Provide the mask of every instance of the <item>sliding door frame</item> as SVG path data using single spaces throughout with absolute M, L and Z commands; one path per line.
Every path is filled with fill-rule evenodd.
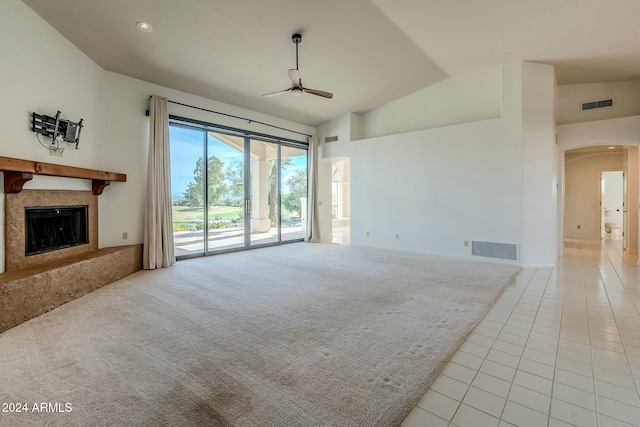
M 278 137 L 261 133 L 244 130 L 174 115 L 169 115 L 170 125 L 203 132 L 204 184 L 204 221 L 203 234 L 204 238 L 203 253 L 176 256 L 177 260 L 201 257 L 278 245 L 303 241 L 303 238 L 282 241 L 282 175 L 281 146 L 287 146 L 307 151 L 307 196 L 309 191 L 308 180 L 308 150 L 309 146 L 308 142 Z M 208 204 L 209 197 L 208 190 L 208 169 L 207 165 L 210 154 L 208 148 L 208 138 L 209 132 L 238 137 L 242 137 L 244 144 L 244 160 L 243 171 L 244 195 L 243 199 L 244 221 L 244 246 L 218 250 L 209 249 Z M 251 239 L 252 202 L 251 195 L 251 141 L 271 143 L 276 145 L 277 180 L 276 187 L 277 237 L 275 242 L 252 244 Z

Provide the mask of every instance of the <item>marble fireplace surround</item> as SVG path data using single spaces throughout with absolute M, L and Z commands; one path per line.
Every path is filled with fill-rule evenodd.
M 0 274 L 0 333 L 135 272 L 142 268 L 142 244 L 98 249 L 98 196 L 91 191 L 57 190 L 23 190 L 18 193 L 5 193 L 5 256 L 6 271 Z M 40 206 L 77 206 L 88 205 L 88 215 L 89 243 L 72 247 L 25 257 L 25 207 Z
M 90 191 L 58 190 L 23 190 L 19 193 L 11 194 L 5 194 L 5 263 L 6 272 L 34 266 L 63 259 L 98 249 L 98 197 Z M 84 206 L 88 206 L 88 231 L 89 243 L 35 255 L 25 256 L 25 207 L 34 207 Z
M 135 272 L 142 268 L 142 245 L 138 244 L 98 249 L 98 197 L 111 182 L 126 182 L 126 174 L 73 167 L 5 157 L 0 157 L 0 172 L 4 172 L 5 230 L 5 272 L 0 274 L 0 333 Z M 88 233 L 89 243 L 35 255 L 25 256 L 26 243 L 25 236 L 25 207 L 41 207 L 76 206 L 88 206 Z M 23 190 L 24 184 L 32 179 L 34 175 L 60 176 L 70 178 L 88 179 L 92 181 L 91 191 L 59 190 Z

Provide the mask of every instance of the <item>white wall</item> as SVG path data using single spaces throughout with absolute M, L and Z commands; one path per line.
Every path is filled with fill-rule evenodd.
M 2 138 L 0 156 L 12 157 L 95 169 L 104 116 L 100 98 L 101 90 L 99 84 L 103 70 L 79 51 L 24 4 L 17 0 L 2 0 L 0 4 L 0 91 L 2 98 L 0 105 L 0 134 Z M 48 156 L 48 149 L 42 147 L 31 130 L 31 113 L 54 115 L 59 109 L 62 113 L 62 117 L 75 122 L 84 117 L 86 126 L 82 130 L 79 150 L 75 150 L 73 144 L 61 143 L 65 150 L 62 158 Z M 91 190 L 91 181 L 34 176 L 23 188 L 27 188 Z M 4 271 L 4 215 L 0 224 L 0 271 Z M 43 143 L 48 146 L 51 140 L 41 137 Z M 4 194 L 0 204 L 4 207 Z
M 353 245 L 370 246 L 462 256 L 470 256 L 470 248 L 463 245 L 466 239 L 522 245 L 522 201 L 521 146 L 519 142 L 503 138 L 500 120 L 485 121 L 354 142 L 351 163 L 351 241 Z
M 557 151 L 555 141 L 555 111 L 556 84 L 553 66 L 543 64 L 524 62 L 522 73 L 522 133 L 523 155 L 522 159 L 523 175 L 523 249 L 522 257 L 528 265 L 553 265 L 557 256 L 557 187 Z
M 351 200 L 351 242 L 355 245 L 374 246 L 469 257 L 471 248 L 464 246 L 464 240 L 475 240 L 517 244 L 520 252 L 518 261 L 526 265 L 553 265 L 558 252 L 557 234 L 558 222 L 558 186 L 557 153 L 555 145 L 555 118 L 557 91 L 553 66 L 514 61 L 496 70 L 489 70 L 475 75 L 452 79 L 368 113 L 341 117 L 318 128 L 318 135 L 351 132 L 352 140 L 325 144 L 321 152 L 324 158 L 350 157 L 352 169 Z M 461 102 L 470 102 L 470 109 L 455 109 Z M 361 135 L 379 134 L 383 136 L 357 140 Z M 435 114 L 430 110 L 435 106 L 445 106 Z M 426 114 L 412 115 L 415 110 Z M 331 215 L 328 206 L 324 215 Z
M 463 256 L 470 256 L 470 248 L 463 245 L 465 240 L 473 240 L 517 244 L 520 251 L 518 261 L 525 265 L 554 265 L 557 253 L 557 169 L 554 114 L 556 95 L 555 75 L 552 66 L 516 61 L 502 65 L 500 86 L 490 99 L 499 98 L 500 118 L 445 126 L 352 142 L 351 244 Z M 438 88 L 436 97 L 429 99 L 423 94 L 419 106 L 411 98 L 406 105 L 426 107 L 448 96 Z M 392 121 L 396 111 L 391 109 L 387 118 Z M 397 125 L 405 129 L 406 122 L 399 121 Z M 453 98 L 460 95 L 453 89 Z
M 94 168 L 97 150 L 101 135 L 104 112 L 101 101 L 101 79 L 104 71 L 59 34 L 23 3 L 17 0 L 3 0 L 0 4 L 0 56 L 2 63 L 0 70 L 0 91 L 2 98 L 0 105 L 0 132 L 3 141 L 1 155 L 39 161 Z M 31 132 L 31 112 L 54 116 L 59 109 L 62 113 L 62 118 L 78 122 L 80 118 L 85 118 L 85 126 L 82 130 L 79 150 L 75 150 L 73 144 L 61 143 L 66 149 L 60 159 L 49 156 L 48 150 L 40 146 L 35 133 Z M 44 144 L 50 144 L 50 139 L 42 138 Z
M 623 162 L 622 152 L 607 152 L 603 153 L 565 153 L 565 205 L 564 238 L 577 239 L 600 240 L 600 217 L 599 194 L 600 189 L 599 180 L 601 170 L 622 170 Z
M 486 120 L 501 117 L 501 90 L 502 80 L 501 67 L 495 67 L 483 71 L 468 75 L 450 78 L 386 105 L 361 115 L 362 122 L 360 126 L 361 138 L 370 138 L 457 124 Z
M 142 242 L 142 230 L 148 142 L 148 119 L 145 115 L 149 96 L 153 94 L 165 96 L 172 100 L 261 121 L 312 135 L 315 129 L 266 115 L 104 71 L 19 0 L 1 0 L 0 5 L 0 92 L 3 96 L 0 106 L 0 131 L 3 135 L 0 156 L 10 157 L 127 173 L 127 183 L 111 183 L 99 198 L 99 248 Z M 40 146 L 30 127 L 32 111 L 51 115 L 61 110 L 64 118 L 75 121 L 85 119 L 78 151 L 69 143 L 62 158 L 48 156 L 48 150 Z M 170 113 L 207 121 L 295 139 L 304 137 L 257 124 L 181 107 L 170 104 Z M 90 181 L 35 176 L 24 188 L 91 189 Z M 0 242 L 0 259 L 4 260 L 4 242 Z M 128 240 L 122 240 L 122 232 L 128 232 Z
M 482 240 L 521 244 L 521 232 L 513 234 L 511 224 L 499 224 L 505 217 L 505 222 L 516 221 L 515 229 L 521 229 L 522 216 L 520 204 L 521 180 L 516 171 L 521 158 L 519 141 L 511 144 L 495 140 L 496 133 L 500 133 L 498 121 L 488 119 L 501 117 L 502 71 L 498 68 L 471 75 L 450 79 L 368 113 L 343 115 L 317 128 L 320 145 L 320 158 L 326 162 L 325 179 L 321 180 L 320 195 L 330 201 L 330 162 L 343 158 L 351 158 L 351 244 L 463 255 L 468 256 L 471 250 L 463 245 L 464 240 Z M 514 193 L 518 203 L 496 201 L 486 216 L 477 216 L 477 207 L 491 198 L 494 185 L 511 187 L 509 191 L 500 191 L 508 200 Z M 331 237 L 331 203 L 325 203 L 320 207 L 321 233 L 324 239 Z M 483 187 L 474 192 L 470 189 L 460 192 L 467 181 Z M 518 175 L 516 181 L 500 179 L 501 174 Z M 339 136 L 336 142 L 324 143 L 325 136 Z M 361 139 L 373 135 L 386 135 L 379 138 Z M 446 126 L 467 121 L 476 123 Z M 520 135 L 516 132 L 511 135 L 516 141 Z M 515 207 L 515 216 L 506 214 Z M 487 218 L 492 225 L 483 227 Z
M 319 158 L 344 157 L 350 157 L 351 138 L 351 132 L 352 114 L 344 114 L 316 128 L 316 132 L 319 140 Z M 324 138 L 337 136 L 339 140 L 326 143 Z
M 365 125 L 363 117 L 361 114 L 351 113 L 350 116 L 350 124 L 351 140 L 356 140 L 365 138 Z
M 640 145 L 640 115 L 636 116 L 602 120 L 590 122 L 560 125 L 557 127 L 558 143 L 558 150 L 564 150 L 587 146 L 608 145 Z
M 344 114 L 316 128 L 316 132 L 319 142 L 319 164 L 318 211 L 318 216 L 320 224 L 320 234 L 323 242 L 331 242 L 332 238 L 331 185 L 331 169 L 333 161 L 351 157 L 352 144 L 351 141 L 362 132 L 361 126 L 362 126 L 361 116 L 354 114 Z M 333 142 L 325 143 L 325 137 L 338 136 L 338 140 Z
M 559 85 L 558 90 L 559 107 L 557 120 L 559 124 L 577 123 L 640 115 L 640 80 L 632 81 L 567 85 Z M 582 112 L 580 108 L 582 103 L 601 100 L 613 98 L 614 102 L 613 107 L 601 108 Z
M 318 202 L 318 218 L 320 229 L 320 235 L 322 243 L 330 243 L 332 240 L 332 220 L 331 209 L 332 201 L 331 184 L 331 177 L 332 159 L 324 159 L 320 158 L 318 164 L 318 183 L 329 183 L 329 185 L 318 185 L 317 204 Z

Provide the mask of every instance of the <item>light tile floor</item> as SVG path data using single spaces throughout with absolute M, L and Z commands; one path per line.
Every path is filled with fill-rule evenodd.
M 550 427 L 573 426 L 587 427 L 640 426 L 640 269 L 635 258 L 623 261 L 621 242 L 607 237 L 602 245 L 595 243 L 572 243 L 565 245 L 564 256 L 559 258 L 555 268 L 524 268 L 454 355 L 419 403 L 403 423 L 403 427 L 446 426 L 471 427 L 498 426 L 546 426 Z
M 351 244 L 350 243 L 350 227 L 333 227 L 332 232 L 332 243 L 347 245 Z

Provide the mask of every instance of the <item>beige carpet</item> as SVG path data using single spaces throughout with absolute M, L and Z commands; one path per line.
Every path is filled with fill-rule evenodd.
M 345 246 L 299 243 L 180 262 L 172 268 L 159 271 L 142 271 L 63 306 L 0 335 L 0 402 L 27 402 L 29 412 L 14 414 L 0 413 L 0 425 L 231 426 L 398 426 L 424 393 L 436 373 L 516 273 L 517 267 Z M 33 413 L 33 403 L 51 403 L 49 410 L 70 402 L 72 412 Z

